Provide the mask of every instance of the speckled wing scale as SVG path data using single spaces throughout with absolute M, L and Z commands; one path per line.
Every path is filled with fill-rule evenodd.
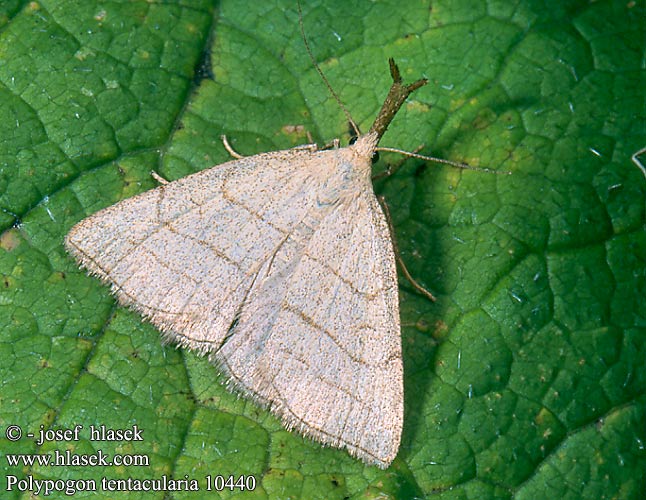
M 403 421 L 403 380 L 396 266 L 388 225 L 371 186 L 371 158 L 384 128 L 364 134 L 350 147 L 321 151 L 294 149 L 241 158 L 166 184 L 102 210 L 74 226 L 64 241 L 69 252 L 90 272 L 109 284 L 120 302 L 137 310 L 163 332 L 164 339 L 207 355 L 225 373 L 232 388 L 271 409 L 286 425 L 326 445 L 344 448 L 367 463 L 387 467 L 398 453 Z

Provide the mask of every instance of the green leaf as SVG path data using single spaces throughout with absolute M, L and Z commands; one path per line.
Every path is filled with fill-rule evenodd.
M 430 83 L 411 96 L 381 143 L 493 169 L 512 175 L 467 171 L 408 159 L 397 173 L 375 185 L 390 205 L 398 245 L 411 273 L 440 298 L 432 305 L 401 279 L 406 411 L 402 447 L 394 464 L 386 471 L 364 466 L 343 451 L 326 448 L 285 430 L 269 413 L 227 391 L 213 366 L 191 353 L 161 345 L 158 332 L 132 312 L 116 306 L 107 288 L 84 274 L 62 248 L 63 237 L 73 224 L 101 208 L 155 186 L 151 169 L 171 180 L 228 160 L 219 135 L 226 134 L 237 151 L 246 155 L 306 143 L 308 131 L 319 143 L 348 138 L 347 121 L 313 67 L 301 40 L 296 2 L 173 1 L 105 3 L 49 0 L 38 2 L 4 1 L 0 6 L 0 357 L 0 464 L 4 499 L 29 497 L 9 480 L 96 480 L 100 498 L 382 498 L 435 497 L 445 499 L 495 498 L 636 499 L 645 491 L 646 445 L 646 214 L 644 174 L 629 157 L 646 144 L 643 1 L 551 2 L 303 1 L 304 24 L 315 58 L 361 129 L 369 128 L 389 87 L 387 57 L 395 57 L 407 83 L 426 75 Z M 147 465 L 10 466 L 8 454 L 55 453 L 126 455 Z M 110 492 L 100 479 L 163 478 L 198 480 L 201 492 Z M 206 491 L 207 476 L 254 476 L 255 490 Z M 143 428 L 143 441 L 91 441 L 91 425 L 116 429 Z M 81 424 L 80 440 L 34 442 L 40 430 L 72 429 Z M 21 428 L 24 437 L 12 442 L 5 433 L 12 424 Z M 402 160 L 386 153 L 376 170 Z M 76 499 L 97 494 L 79 491 Z

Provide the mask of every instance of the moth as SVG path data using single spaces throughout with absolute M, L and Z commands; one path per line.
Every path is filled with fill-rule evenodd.
M 371 180 L 371 160 L 383 133 L 410 93 L 426 83 L 424 79 L 405 86 L 393 60 L 389 60 L 393 84 L 373 127 L 348 147 L 320 150 L 311 146 L 242 157 L 168 183 L 99 211 L 75 225 L 66 236 L 65 247 L 83 267 L 109 285 L 120 303 L 139 312 L 161 331 L 164 340 L 208 356 L 226 376 L 230 388 L 266 407 L 281 419 L 284 425 L 326 445 L 342 448 L 367 463 L 386 468 L 398 454 L 403 422 L 403 376 L 396 262 L 388 222 L 374 193 Z

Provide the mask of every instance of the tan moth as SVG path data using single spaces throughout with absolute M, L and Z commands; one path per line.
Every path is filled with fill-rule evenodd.
M 83 267 L 109 285 L 120 303 L 132 307 L 162 331 L 165 340 L 204 354 L 220 368 L 234 390 L 269 408 L 286 426 L 327 445 L 343 448 L 367 463 L 387 467 L 398 453 L 403 423 L 403 380 L 396 261 L 387 220 L 371 186 L 371 158 L 383 133 L 409 94 L 426 83 L 426 79 L 404 86 L 396 66 L 391 59 L 392 87 L 370 131 L 348 147 L 325 150 L 305 147 L 241 157 L 126 199 L 85 219 L 72 228 L 64 241 L 67 249 Z

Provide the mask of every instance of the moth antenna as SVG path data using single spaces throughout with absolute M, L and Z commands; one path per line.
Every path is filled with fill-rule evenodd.
M 357 136 L 362 135 L 358 127 L 352 118 L 349 112 L 331 85 L 315 59 L 307 38 L 305 34 L 302 11 L 301 7 L 300 0 L 297 0 L 298 11 L 299 15 L 299 25 L 301 34 L 306 50 L 313 65 L 328 89 L 332 96 L 337 102 L 354 130 Z
M 439 158 L 423 155 L 394 148 L 386 147 L 377 147 L 375 151 L 381 151 L 398 153 L 410 157 L 438 163 L 445 164 L 461 169 L 485 172 L 503 175 L 511 175 L 513 172 L 505 171 L 499 171 L 484 167 L 474 167 L 467 164 Z

